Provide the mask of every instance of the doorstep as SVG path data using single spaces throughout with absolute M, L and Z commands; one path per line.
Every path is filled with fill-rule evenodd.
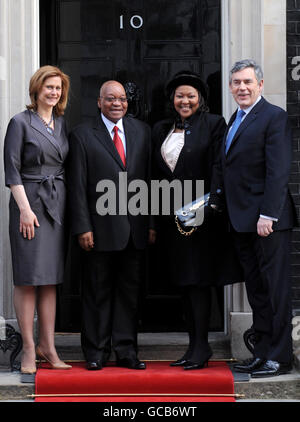
M 300 401 L 300 373 L 294 369 L 290 374 L 282 375 L 273 378 L 255 379 L 251 379 L 247 382 L 234 382 L 234 392 L 237 394 L 243 394 L 245 398 L 237 401 L 258 400 L 267 400 L 276 401 L 280 400 L 291 401 Z M 34 401 L 28 397 L 33 394 L 34 394 L 35 390 L 34 382 L 28 383 L 21 383 L 21 374 L 17 372 L 10 372 L 6 370 L 0 370 L 0 401 Z
M 139 351 L 138 356 L 140 360 L 175 360 L 183 355 L 187 347 L 188 341 L 188 337 L 186 333 L 166 333 L 138 333 L 138 341 Z M 80 344 L 80 333 L 57 333 L 55 337 L 55 342 L 58 353 L 62 359 L 79 360 L 84 360 Z M 209 333 L 209 341 L 214 353 L 213 358 L 220 359 L 231 359 L 230 346 L 230 338 L 222 333 L 217 332 L 215 333 Z M 110 360 L 116 360 L 113 352 Z
M 249 381 L 235 381 L 234 385 L 235 393 L 245 395 L 244 400 L 263 401 L 271 400 L 300 401 L 300 371 L 295 367 L 291 373 L 274 377 L 258 379 L 249 379 Z M 174 360 L 181 356 L 185 350 L 188 340 L 186 333 L 140 333 L 138 337 L 139 347 L 139 358 L 142 360 Z M 3 368 L 0 372 L 0 401 L 33 401 L 27 398 L 33 393 L 35 389 L 34 382 L 21 383 L 21 374 L 17 372 L 10 372 L 7 368 Z M 56 333 L 55 337 L 56 347 L 61 358 L 67 360 L 83 360 L 83 357 L 80 345 L 80 334 L 76 333 Z M 230 339 L 222 333 L 209 333 L 209 340 L 214 353 L 212 359 L 230 359 Z

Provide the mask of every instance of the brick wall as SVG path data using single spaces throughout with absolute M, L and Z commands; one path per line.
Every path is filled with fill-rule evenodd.
M 297 212 L 300 222 L 300 0 L 287 0 L 287 109 L 292 127 L 293 131 L 293 158 L 291 175 L 290 180 L 290 189 L 297 207 Z M 292 251 L 292 268 L 291 266 L 293 293 L 293 310 L 294 314 L 300 315 L 300 227 L 293 230 Z

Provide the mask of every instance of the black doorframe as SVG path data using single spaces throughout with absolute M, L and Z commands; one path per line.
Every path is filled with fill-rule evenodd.
M 151 247 L 145 258 L 145 282 L 141 293 L 140 330 L 157 332 L 170 331 L 185 331 L 185 324 L 182 312 L 178 312 L 181 306 L 180 292 L 172 287 L 172 292 L 156 291 L 155 295 L 148 291 L 150 282 L 149 277 L 157 251 Z M 73 332 L 80 330 L 80 283 L 82 268 L 80 264 L 81 252 L 75 239 L 69 238 L 68 243 L 69 247 L 67 258 L 65 283 L 58 290 L 57 331 L 63 331 Z M 60 24 L 59 7 L 62 0 L 40 0 L 40 65 L 51 64 L 61 67 L 59 48 L 59 31 Z M 207 80 L 210 90 L 209 104 L 211 111 L 217 114 L 221 114 L 221 71 L 211 72 Z M 223 288 L 214 291 L 213 298 L 213 312 L 210 331 L 224 331 L 224 295 Z M 157 119 L 155 115 L 148 115 L 149 123 L 154 123 Z M 162 94 L 159 89 L 153 93 L 153 97 L 161 98 Z M 206 2 L 215 5 L 220 4 L 220 0 L 206 0 Z M 64 3 L 75 3 L 70 0 L 65 0 Z M 122 76 L 122 72 L 118 72 L 118 80 Z M 69 117 L 68 110 L 66 116 L 67 122 Z M 166 314 L 170 314 L 170 318 L 166 318 Z M 80 67 L 80 61 L 76 62 Z M 118 0 L 119 5 L 123 2 Z M 72 90 L 71 92 L 71 103 L 72 101 Z M 164 315 L 163 319 L 159 315 Z

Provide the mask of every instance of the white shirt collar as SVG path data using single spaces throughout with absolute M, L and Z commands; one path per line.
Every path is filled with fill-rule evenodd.
M 261 100 L 262 96 L 259 96 L 254 104 L 253 104 L 249 107 L 245 109 L 242 110 L 246 113 L 244 117 L 246 117 L 246 115 L 250 113 L 250 112 L 259 101 Z M 240 109 L 240 107 L 238 107 L 238 112 Z
M 112 134 L 113 130 L 114 127 L 117 126 L 120 132 L 124 133 L 123 122 L 123 120 L 121 119 L 116 123 L 113 122 L 108 119 L 104 116 L 102 112 L 101 111 L 101 115 L 102 119 L 110 134 Z

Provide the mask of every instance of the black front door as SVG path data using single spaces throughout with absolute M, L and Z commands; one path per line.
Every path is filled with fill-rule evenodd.
M 209 105 L 211 112 L 221 114 L 221 59 L 220 36 L 220 0 L 77 0 L 49 0 L 40 2 L 41 42 L 41 64 L 57 64 L 71 77 L 71 94 L 66 116 L 69 128 L 81 122 L 93 118 L 97 112 L 96 102 L 101 83 L 108 79 L 115 79 L 123 83 L 132 94 L 132 100 L 129 104 L 129 113 L 147 122 L 151 125 L 164 117 L 167 106 L 164 95 L 164 86 L 167 80 L 178 71 L 187 69 L 199 72 L 210 87 Z M 180 296 L 164 272 L 163 259 L 163 251 L 158 243 L 146 252 L 144 270 L 144 282 L 141 295 L 140 330 L 147 331 L 179 331 L 185 328 L 181 308 Z M 80 327 L 80 283 L 81 275 L 80 252 L 74 240 L 70 240 L 67 268 L 66 280 L 60 292 L 58 315 L 58 330 L 77 331 Z M 223 330 L 223 291 L 215 293 L 211 324 L 211 330 Z

